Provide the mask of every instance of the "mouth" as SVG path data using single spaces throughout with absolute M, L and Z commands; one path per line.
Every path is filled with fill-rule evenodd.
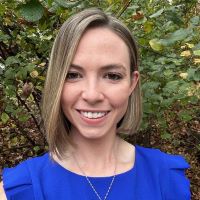
M 81 115 L 82 116 L 89 119 L 97 119 L 102 118 L 108 114 L 110 112 L 108 111 L 88 111 L 78 110 L 78 111 Z

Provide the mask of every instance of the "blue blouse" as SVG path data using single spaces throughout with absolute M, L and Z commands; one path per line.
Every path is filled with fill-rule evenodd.
M 190 200 L 190 193 L 189 182 L 184 173 L 184 170 L 189 167 L 186 161 L 180 156 L 170 155 L 155 149 L 152 149 L 136 146 L 136 151 L 135 164 L 133 168 L 123 173 L 116 175 L 115 180 L 108 196 L 106 200 Z M 6 194 L 8 200 L 98 200 L 98 198 L 92 189 L 85 177 L 77 174 L 66 169 L 51 159 L 49 153 L 47 153 L 40 157 L 31 158 L 25 161 L 13 168 L 5 168 L 3 171 L 3 181 Z M 112 176 L 108 177 L 88 177 L 103 200 L 112 179 Z

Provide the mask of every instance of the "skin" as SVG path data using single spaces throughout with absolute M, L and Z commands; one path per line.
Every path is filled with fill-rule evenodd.
M 130 65 L 128 49 L 126 45 L 119 37 L 109 30 L 105 28 L 97 28 L 88 31 L 81 40 L 74 58 L 65 83 L 63 89 L 61 100 L 61 105 L 64 112 L 67 117 L 73 125 L 72 134 L 74 136 L 80 137 L 81 136 L 88 139 L 95 139 L 105 137 L 108 133 L 111 134 L 116 135 L 116 128 L 117 124 L 124 114 L 126 110 L 128 102 L 128 98 L 134 88 L 136 79 L 131 80 L 130 75 Z M 95 123 L 91 122 L 85 123 L 80 117 L 78 110 L 89 111 L 109 111 L 107 117 L 110 120 L 105 120 L 101 123 Z
M 3 188 L 3 184 L 4 183 L 0 182 L 0 199 L 3 200 L 7 200 L 6 195 L 5 197 L 5 193 Z
M 130 69 L 130 63 L 128 47 L 120 37 L 107 28 L 101 28 L 88 29 L 81 39 L 67 76 L 63 89 L 61 99 L 61 106 L 65 115 L 72 124 L 71 134 L 70 135 L 75 144 L 77 144 L 77 149 L 70 149 L 73 154 L 79 161 L 80 166 L 88 175 L 95 176 L 100 176 L 111 175 L 116 162 L 118 162 L 118 172 L 122 172 L 133 166 L 134 151 L 134 147 L 116 136 L 116 130 L 117 124 L 124 115 L 126 111 L 128 103 L 128 98 L 133 91 L 139 79 L 139 74 L 137 71 L 131 74 Z M 73 164 L 74 160 L 68 156 L 69 159 L 62 161 L 55 157 L 56 161 L 66 168 L 80 174 L 80 170 Z M 108 113 L 101 119 L 88 119 L 81 114 L 81 111 L 104 112 Z

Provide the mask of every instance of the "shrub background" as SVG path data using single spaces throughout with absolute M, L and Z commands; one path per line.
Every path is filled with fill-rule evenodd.
M 53 0 L 2 0 L 0 8 L 0 171 L 5 167 L 10 167 L 31 156 L 37 156 L 48 150 L 48 146 L 41 128 L 40 107 L 41 95 L 48 66 L 49 53 L 51 49 L 52 43 L 59 28 L 66 19 L 73 14 L 88 7 L 98 7 L 122 20 L 130 28 L 137 40 L 141 55 L 139 68 L 141 73 L 144 113 L 141 129 L 135 136 L 126 139 L 133 143 L 151 147 L 159 148 L 166 152 L 176 154 L 183 154 L 192 167 L 186 172 L 191 181 L 192 199 L 196 200 L 200 198 L 200 125 L 199 121 L 200 115 L 199 104 L 200 90 L 200 6 L 200 1 L 174 0 L 170 1 L 164 0 L 94 0 L 90 1 L 84 0 L 79 1 Z

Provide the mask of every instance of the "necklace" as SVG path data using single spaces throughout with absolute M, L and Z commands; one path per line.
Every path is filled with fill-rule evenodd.
M 115 167 L 113 177 L 106 193 L 104 198 L 102 199 L 98 192 L 96 190 L 94 186 L 91 182 L 88 177 L 83 170 L 80 165 L 78 161 L 74 155 L 73 154 L 74 160 L 75 160 L 77 165 L 84 176 L 92 189 L 98 198 L 100 200 L 106 200 L 111 189 L 116 176 L 116 161 L 115 163 Z

